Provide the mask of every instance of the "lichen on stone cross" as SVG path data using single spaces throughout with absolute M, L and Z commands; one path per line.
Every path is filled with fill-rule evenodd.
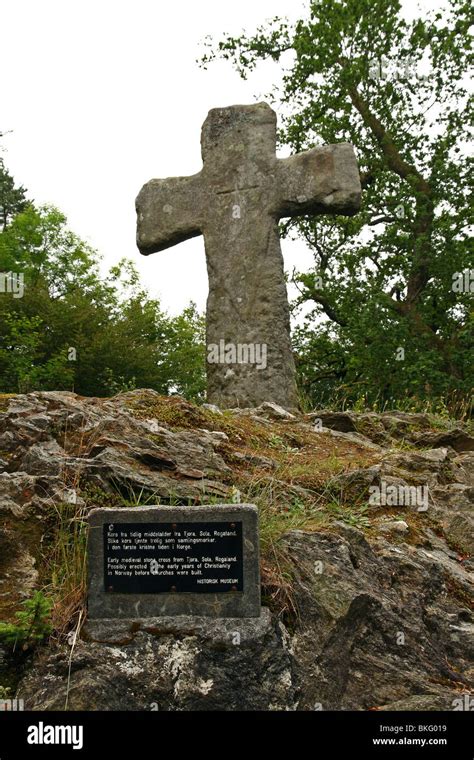
M 352 145 L 345 143 L 323 146 L 283 159 L 276 158 L 276 114 L 266 103 L 211 109 L 203 125 L 201 141 L 203 169 L 193 176 L 151 180 L 141 190 L 136 203 L 138 220 L 137 243 L 139 250 L 146 255 L 157 252 L 197 235 L 204 235 L 209 285 L 206 334 L 207 352 L 207 400 L 223 408 L 256 406 L 265 401 L 272 401 L 289 410 L 298 406 L 295 376 L 295 365 L 291 349 L 289 310 L 278 228 L 279 218 L 309 214 L 354 214 L 360 207 L 361 188 L 357 163 Z

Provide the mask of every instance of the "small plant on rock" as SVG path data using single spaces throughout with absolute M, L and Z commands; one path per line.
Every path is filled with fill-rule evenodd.
M 51 624 L 51 602 L 41 592 L 37 591 L 32 598 L 23 602 L 23 610 L 16 613 L 16 622 L 12 623 L 0 623 L 0 642 L 12 647 L 14 649 L 19 645 L 25 650 L 33 647 L 42 641 L 50 635 L 52 629 Z

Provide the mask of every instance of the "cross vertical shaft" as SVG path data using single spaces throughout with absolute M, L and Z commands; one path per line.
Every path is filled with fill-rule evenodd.
M 137 245 L 144 255 L 161 250 L 194 235 L 204 234 L 209 286 L 207 309 L 207 370 L 208 400 L 222 407 L 255 406 L 267 400 L 291 409 L 298 406 L 294 361 L 291 349 L 289 311 L 278 227 L 279 218 L 310 213 L 356 213 L 360 203 L 360 185 L 356 159 L 352 147 L 347 144 L 325 146 L 282 160 L 276 158 L 276 114 L 267 104 L 261 103 L 251 106 L 236 106 L 211 110 L 203 126 L 201 138 L 203 169 L 193 177 L 153 180 L 145 185 L 137 199 L 138 227 Z

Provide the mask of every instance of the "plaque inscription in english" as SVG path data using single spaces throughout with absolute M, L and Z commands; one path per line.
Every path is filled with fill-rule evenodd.
M 177 593 L 181 592 L 204 593 L 219 593 L 243 591 L 243 563 L 242 522 L 189 522 L 171 523 L 126 523 L 104 524 L 103 529 L 104 551 L 104 591 L 112 593 Z

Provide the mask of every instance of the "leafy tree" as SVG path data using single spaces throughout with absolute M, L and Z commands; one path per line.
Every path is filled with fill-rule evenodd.
M 2 158 L 0 158 L 0 226 L 4 231 L 11 218 L 21 211 L 25 209 L 28 203 L 25 196 L 26 190 L 22 187 L 16 187 L 13 178 L 6 169 Z
M 353 218 L 336 217 L 300 218 L 281 225 L 285 234 L 303 237 L 314 252 L 314 266 L 308 273 L 293 272 L 292 278 L 300 293 L 293 308 L 304 307 L 306 317 L 294 334 L 301 388 L 313 403 L 360 400 L 394 405 L 410 398 L 420 401 L 445 397 L 454 402 L 469 399 L 472 390 L 473 356 L 472 285 L 456 293 L 456 273 L 473 274 L 474 259 L 468 241 L 472 187 L 466 150 L 467 129 L 472 120 L 472 103 L 466 88 L 470 46 L 469 27 L 472 22 L 470 2 L 450 0 L 443 9 L 409 23 L 403 19 L 399 0 L 316 0 L 309 3 L 309 15 L 292 26 L 279 18 L 259 28 L 253 36 L 227 36 L 214 46 L 212 42 L 202 62 L 206 65 L 217 56 L 231 61 L 243 78 L 264 58 L 280 62 L 284 68 L 282 83 L 271 95 L 285 114 L 279 140 L 296 152 L 324 143 L 350 141 L 357 149 L 363 195 L 362 211 Z
M 0 274 L 3 286 L 0 290 L 0 392 L 27 392 L 33 390 L 74 390 L 83 395 L 107 395 L 136 387 L 149 387 L 164 393 L 181 392 L 195 399 L 203 398 L 205 385 L 204 374 L 204 341 L 203 320 L 192 304 L 174 319 L 163 312 L 158 301 L 150 297 L 140 284 L 139 277 L 131 261 L 122 260 L 106 277 L 100 275 L 98 254 L 68 228 L 64 215 L 53 207 L 38 208 L 20 200 L 16 213 L 8 218 L 0 238 Z M 23 276 L 23 297 L 17 297 L 5 287 L 5 274 L 11 272 Z

